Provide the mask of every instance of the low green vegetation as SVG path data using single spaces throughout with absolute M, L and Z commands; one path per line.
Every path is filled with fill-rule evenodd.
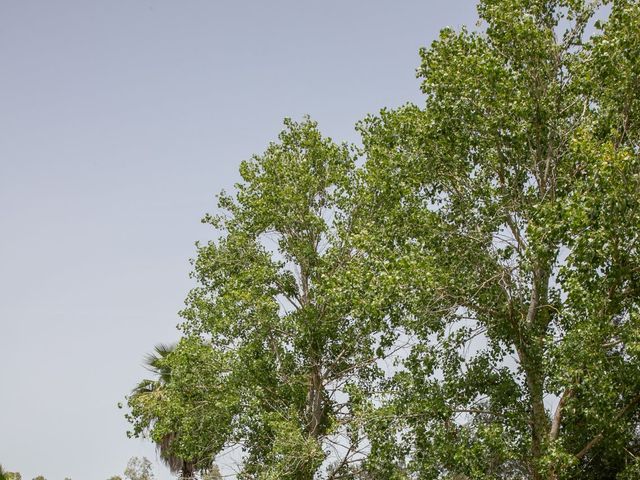
M 240 479 L 351 479 L 640 479 L 640 77 L 640 3 L 632 0 L 482 0 L 478 6 L 478 30 L 444 28 L 437 40 L 420 52 L 419 76 L 425 103 L 384 110 L 358 123 L 362 146 L 341 145 L 322 135 L 315 121 L 287 121 L 277 141 L 239 167 L 242 179 L 232 193 L 220 193 L 217 213 L 203 219 L 215 229 L 215 240 L 198 247 L 192 275 L 198 284 L 187 296 L 178 344 L 158 347 L 148 363 L 154 377 L 139 384 L 128 398 L 131 436 L 147 436 L 157 444 L 161 457 L 177 475 L 220 477 L 214 460 L 235 447 Z

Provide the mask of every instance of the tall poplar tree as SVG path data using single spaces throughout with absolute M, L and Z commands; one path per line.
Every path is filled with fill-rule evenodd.
M 640 393 L 640 257 L 638 246 L 640 227 L 640 4 L 636 1 L 593 2 L 578 0 L 486 0 L 479 2 L 479 31 L 445 29 L 431 46 L 422 50 L 419 74 L 426 99 L 424 107 L 410 105 L 369 118 L 361 126 L 367 159 L 360 201 L 372 214 L 361 221 L 355 240 L 381 281 L 380 303 L 389 300 L 388 291 L 404 292 L 387 303 L 398 335 L 413 341 L 399 371 L 386 384 L 388 396 L 381 407 L 371 403 L 368 434 L 374 444 L 367 464 L 383 478 L 637 478 L 638 428 Z M 608 2 L 610 17 L 602 8 Z
M 194 273 L 198 286 L 190 294 L 183 314 L 185 334 L 202 337 L 215 350 L 232 358 L 227 387 L 238 397 L 233 433 L 229 434 L 228 443 L 241 445 L 245 453 L 240 478 L 281 479 L 312 479 L 317 473 L 329 478 L 342 478 L 363 455 L 349 402 L 349 386 L 358 382 L 364 372 L 376 373 L 375 357 L 368 323 L 355 321 L 350 314 L 353 299 L 340 293 L 339 284 L 351 261 L 352 251 L 338 234 L 350 226 L 347 190 L 354 167 L 354 158 L 349 148 L 322 137 L 313 121 L 307 119 L 300 123 L 287 120 L 278 141 L 269 145 L 265 153 L 241 164 L 241 180 L 234 195 L 221 194 L 219 198 L 220 215 L 206 217 L 204 221 L 218 229 L 221 237 L 199 248 Z

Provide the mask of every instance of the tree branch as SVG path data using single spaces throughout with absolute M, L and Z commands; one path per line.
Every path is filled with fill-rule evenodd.
M 563 393 L 556 408 L 553 418 L 549 436 L 550 440 L 554 441 L 558 439 L 561 424 L 562 416 L 562 412 L 565 405 L 568 400 L 572 397 L 574 392 L 573 388 L 567 388 Z
M 594 447 L 602 441 L 605 435 L 605 431 L 601 431 L 580 450 L 575 456 L 577 459 L 581 459 Z M 619 420 L 631 410 L 634 406 L 640 402 L 640 394 L 635 397 L 624 407 L 616 414 L 611 423 Z

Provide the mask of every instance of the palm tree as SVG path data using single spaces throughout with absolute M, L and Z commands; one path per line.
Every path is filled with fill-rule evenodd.
M 156 396 L 162 393 L 162 391 L 171 381 L 172 374 L 170 365 L 165 361 L 170 354 L 175 350 L 175 345 L 158 344 L 154 348 L 154 352 L 145 356 L 145 368 L 154 374 L 155 379 L 147 379 L 143 380 L 133 389 L 131 397 L 134 399 L 149 395 Z M 193 478 L 197 469 L 208 468 L 213 461 L 208 459 L 187 460 L 175 455 L 172 451 L 172 446 L 178 437 L 177 433 L 173 432 L 165 435 L 156 445 L 160 457 L 169 468 L 172 473 L 180 475 L 180 478 L 187 479 Z M 153 419 L 150 426 L 156 421 Z

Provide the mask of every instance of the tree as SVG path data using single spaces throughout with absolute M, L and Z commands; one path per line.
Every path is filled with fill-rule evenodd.
M 335 479 L 362 456 L 359 431 L 349 399 L 376 371 L 372 325 L 358 321 L 350 314 L 354 300 L 335 286 L 348 282 L 344 275 L 351 260 L 351 248 L 340 240 L 340 231 L 350 227 L 346 192 L 354 166 L 354 159 L 348 147 L 336 144 L 321 135 L 315 122 L 306 119 L 299 124 L 288 119 L 278 141 L 270 144 L 264 154 L 242 163 L 236 195 L 220 194 L 218 207 L 226 213 L 218 216 L 207 216 L 204 221 L 220 230 L 220 239 L 199 247 L 194 274 L 199 285 L 190 294 L 183 314 L 185 334 L 205 337 L 214 349 L 231 358 L 227 386 L 238 398 L 238 410 L 228 442 L 242 445 L 246 453 L 242 469 L 243 478 L 312 479 L 320 471 Z
M 147 368 L 156 375 L 156 379 L 141 381 L 127 401 L 131 410 L 128 417 L 134 428 L 130 434 L 136 436 L 147 434 L 153 439 L 163 460 L 173 473 L 179 473 L 182 478 L 192 478 L 197 471 L 210 469 L 213 465 L 214 456 L 222 445 L 215 440 L 228 431 L 232 415 L 233 402 L 218 395 L 225 367 L 221 356 L 216 356 L 213 350 L 196 339 L 183 339 L 177 346 L 157 345 L 154 353 L 146 357 Z M 203 412 L 203 407 L 209 404 L 215 405 Z M 225 409 L 221 408 L 223 401 L 229 406 Z M 194 415 L 191 419 L 186 412 L 190 412 Z
M 124 473 L 125 477 L 130 480 L 154 480 L 154 475 L 152 469 L 151 462 L 145 457 L 132 457 L 128 462 L 127 466 Z
M 157 413 L 159 404 L 161 403 L 168 385 L 172 379 L 171 368 L 167 361 L 168 356 L 172 353 L 175 347 L 162 344 L 157 344 L 154 349 L 154 353 L 147 355 L 145 360 L 146 368 L 154 374 L 157 378 L 143 380 L 135 387 L 129 400 L 129 404 L 133 409 L 139 420 L 137 427 L 140 431 L 151 427 L 160 420 L 162 414 Z M 168 431 L 156 440 L 156 444 L 161 458 L 174 474 L 180 472 L 182 478 L 191 478 L 195 470 L 193 462 L 186 461 L 175 454 L 172 450 L 172 445 L 176 440 L 176 432 Z
M 368 463 L 371 469 L 396 469 L 402 464 L 420 478 L 613 478 L 637 463 L 640 390 L 639 331 L 640 259 L 638 245 L 640 174 L 640 7 L 637 1 L 613 1 L 608 21 L 598 21 L 593 37 L 586 33 L 601 2 L 517 0 L 484 0 L 477 7 L 484 27 L 479 32 L 443 30 L 438 40 L 422 52 L 419 73 L 427 103 L 421 108 L 410 105 L 371 117 L 360 125 L 367 159 L 359 201 L 371 215 L 360 219 L 354 243 L 379 279 L 377 299 L 386 304 L 397 338 L 414 340 L 397 373 L 386 385 L 387 396 L 366 430 L 373 444 Z M 392 289 L 406 293 L 390 299 L 387 292 Z
M 422 107 L 407 105 L 369 117 L 358 126 L 363 140 L 361 169 L 350 149 L 321 136 L 314 121 L 285 122 L 285 129 L 263 154 L 242 163 L 236 195 L 220 194 L 220 214 L 203 220 L 218 229 L 219 239 L 199 246 L 193 274 L 198 284 L 187 297 L 181 344 L 159 362 L 168 377 L 149 383 L 129 400 L 135 435 L 144 431 L 179 459 L 212 461 L 227 446 L 240 445 L 245 452 L 240 477 L 266 479 L 573 479 L 636 479 L 640 466 L 640 233 L 640 3 L 630 0 L 481 0 L 478 9 L 481 27 L 478 31 L 443 29 L 438 40 L 421 51 L 420 77 L 426 100 Z
M 222 480 L 223 478 L 219 469 L 216 464 L 208 470 L 202 473 L 202 480 Z

